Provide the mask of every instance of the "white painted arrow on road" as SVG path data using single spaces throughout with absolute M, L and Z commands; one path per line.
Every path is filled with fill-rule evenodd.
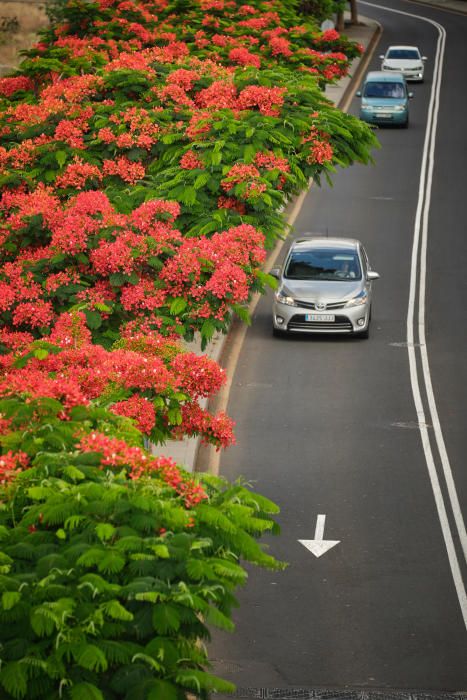
M 314 540 L 297 540 L 318 558 L 336 545 L 340 543 L 340 541 L 326 540 L 323 539 L 326 515 L 320 513 L 317 518 Z

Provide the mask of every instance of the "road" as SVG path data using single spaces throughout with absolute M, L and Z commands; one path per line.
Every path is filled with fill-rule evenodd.
M 297 219 L 295 235 L 312 231 L 355 237 L 365 242 L 373 268 L 382 275 L 376 285 L 371 338 L 367 341 L 329 337 L 278 339 L 271 337 L 270 298 L 262 299 L 246 337 L 234 376 L 227 412 L 236 420 L 237 445 L 221 457 L 220 472 L 231 480 L 244 474 L 258 490 L 280 504 L 282 536 L 268 541 L 272 552 L 290 565 L 282 574 L 251 570 L 248 586 L 242 591 L 234 636 L 216 632 L 211 648 L 215 671 L 238 684 L 237 698 L 310 698 L 317 689 L 383 689 L 389 691 L 467 691 L 467 649 L 465 591 L 467 572 L 461 547 L 462 517 L 457 505 L 467 502 L 467 479 L 465 467 L 467 411 L 467 235 L 467 164 L 466 17 L 417 4 L 392 0 L 387 7 L 415 15 L 396 14 L 362 2 L 359 11 L 382 22 L 384 31 L 370 68 L 379 68 L 378 56 L 390 44 L 417 44 L 428 57 L 425 84 L 413 86 L 410 127 L 406 130 L 379 129 L 381 145 L 373 167 L 355 166 L 334 176 L 334 187 L 312 188 Z M 326 515 L 324 537 L 341 542 L 317 559 L 298 540 L 314 538 L 318 514 Z M 439 64 L 441 82 L 439 111 L 431 123 L 430 99 L 438 79 L 434 72 L 441 30 L 417 15 L 439 22 L 446 31 L 446 45 Z M 413 240 L 418 230 L 421 244 L 427 235 L 426 266 L 422 247 L 412 266 Z M 419 307 L 418 293 L 426 271 L 425 309 Z M 436 138 L 429 159 L 428 122 Z M 414 397 L 419 387 L 421 401 L 417 412 Z M 357 98 L 349 111 L 358 112 Z M 412 324 L 409 300 L 414 300 Z

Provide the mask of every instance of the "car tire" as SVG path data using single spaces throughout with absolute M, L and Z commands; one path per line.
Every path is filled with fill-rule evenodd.
M 368 324 L 366 328 L 366 329 L 362 331 L 358 331 L 354 332 L 354 336 L 355 335 L 360 339 L 368 339 L 370 336 L 370 327 L 372 315 L 372 309 L 370 305 Z
M 409 119 L 407 116 L 407 120 L 401 125 L 401 128 L 405 128 L 404 129 L 408 128 L 409 123 Z
M 358 338 L 364 340 L 369 339 L 370 335 L 370 325 L 368 325 L 368 327 L 363 331 L 357 332 L 356 334 Z
M 273 326 L 272 329 L 272 335 L 277 338 L 283 338 L 288 336 L 288 335 L 287 331 L 281 330 Z

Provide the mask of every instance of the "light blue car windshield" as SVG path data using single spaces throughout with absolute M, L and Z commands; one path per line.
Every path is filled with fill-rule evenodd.
M 291 254 L 284 273 L 284 277 L 288 279 L 337 281 L 354 280 L 361 279 L 362 275 L 361 268 L 358 256 L 355 250 L 318 249 L 310 251 L 295 251 Z
M 386 98 L 401 99 L 406 96 L 404 85 L 399 82 L 390 82 L 383 81 L 379 82 L 375 81 L 373 82 L 368 82 L 365 86 L 363 96 L 367 98 Z

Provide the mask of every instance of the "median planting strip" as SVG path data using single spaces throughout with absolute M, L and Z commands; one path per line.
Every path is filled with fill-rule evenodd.
M 275 505 L 240 484 L 231 485 L 215 476 L 188 474 L 167 457 L 148 454 L 144 441 L 161 444 L 170 438 L 194 435 L 220 448 L 233 442 L 232 423 L 224 413 L 213 415 L 200 402 L 218 391 L 227 378 L 215 360 L 187 351 L 183 343 L 199 336 L 204 347 L 217 331 L 226 331 L 233 313 L 246 320 L 245 302 L 272 281 L 261 269 L 266 253 L 285 229 L 281 207 L 314 180 L 354 161 L 367 162 L 376 139 L 364 123 L 333 108 L 320 88 L 342 76 L 360 49 L 332 31 L 322 34 L 280 3 L 203 0 L 196 2 L 74 2 L 52 6 L 53 26 L 26 56 L 17 74 L 0 80 L 1 356 L 0 399 L 2 509 L 0 523 L 2 658 L 0 681 L 5 697 L 178 699 L 191 690 L 202 697 L 210 690 L 228 691 L 229 684 L 207 673 L 208 655 L 199 641 L 208 637 L 210 623 L 230 630 L 235 590 L 246 578 L 242 560 L 273 568 L 282 567 L 256 542 L 264 531 L 277 531 Z

